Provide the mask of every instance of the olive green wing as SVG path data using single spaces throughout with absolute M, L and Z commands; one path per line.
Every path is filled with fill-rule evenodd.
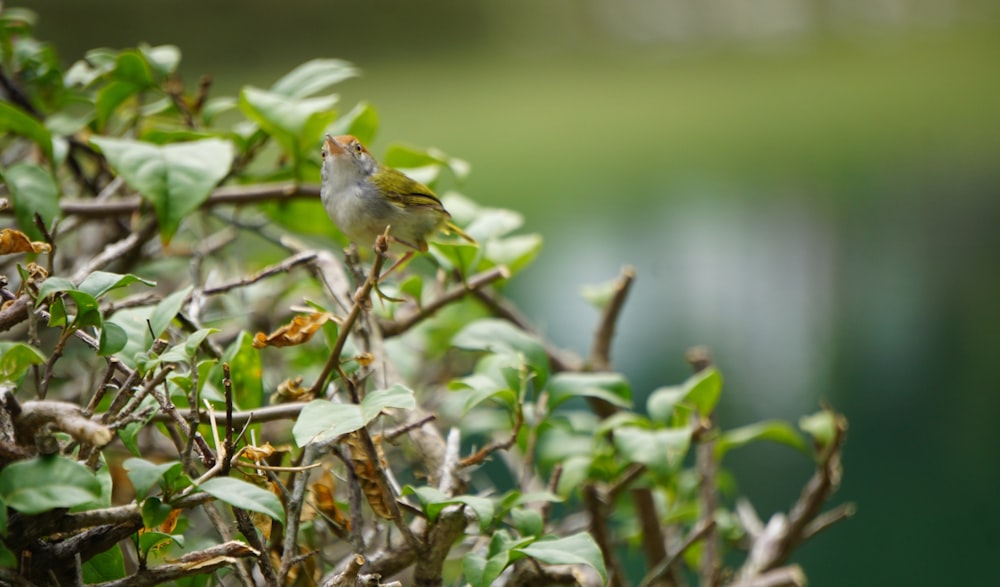
M 429 187 L 412 179 L 396 169 L 389 168 L 372 176 L 372 180 L 382 193 L 396 206 L 405 209 L 420 207 L 433 209 L 445 215 L 450 216 L 444 208 L 441 202 Z

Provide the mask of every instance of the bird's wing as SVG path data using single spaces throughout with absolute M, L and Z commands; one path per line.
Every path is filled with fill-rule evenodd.
M 429 187 L 410 178 L 398 170 L 389 168 L 383 176 L 376 175 L 373 179 L 379 188 L 394 205 L 404 209 L 416 207 L 423 207 L 430 208 L 449 216 L 441 202 Z

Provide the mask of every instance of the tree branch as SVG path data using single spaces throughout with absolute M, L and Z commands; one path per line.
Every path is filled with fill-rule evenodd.
M 319 197 L 319 185 L 304 185 L 293 183 L 276 183 L 274 184 L 260 184 L 227 186 L 217 187 L 202 204 L 202 208 L 209 208 L 224 205 L 245 205 L 270 201 L 282 201 L 294 199 L 310 199 Z M 139 211 L 143 205 L 143 200 L 137 196 L 111 200 L 76 200 L 64 199 L 59 202 L 62 216 L 75 216 L 86 219 L 105 219 L 112 216 L 124 216 Z M 13 210 L 0 210 L 0 214 L 11 214 Z
M 152 568 L 140 571 L 133 575 L 121 579 L 99 583 L 94 587 L 144 587 L 173 581 L 187 576 L 211 573 L 224 567 L 234 564 L 239 558 L 259 556 L 261 554 L 242 542 L 236 541 L 232 541 L 187 554 L 171 562 Z
M 614 292 L 604 311 L 593 341 L 592 348 L 588 361 L 590 368 L 596 371 L 607 371 L 611 366 L 610 351 L 618 319 L 635 278 L 635 270 L 631 267 L 625 267 L 614 285 Z

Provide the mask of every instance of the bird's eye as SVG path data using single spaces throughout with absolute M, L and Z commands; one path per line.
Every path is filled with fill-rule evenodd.
M 327 153 L 325 149 L 322 149 L 321 152 L 321 158 L 324 159 L 326 158 Z
M 353 147 L 356 153 L 360 155 L 363 151 L 363 148 L 361 144 L 357 142 L 353 143 Z

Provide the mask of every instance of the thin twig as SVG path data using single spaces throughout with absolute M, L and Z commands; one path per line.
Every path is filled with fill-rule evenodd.
M 604 371 L 609 369 L 611 364 L 610 353 L 612 340 L 614 336 L 617 322 L 622 309 L 635 278 L 635 270 L 631 267 L 625 267 L 615 283 L 613 295 L 605 308 L 598 328 L 596 332 L 588 362 L 591 368 L 596 371 Z
M 665 558 L 648 572 L 639 584 L 639 587 L 649 587 L 656 581 L 666 576 L 673 564 L 692 546 L 697 542 L 702 539 L 715 528 L 715 520 L 703 520 L 699 525 L 694 528 L 675 552 L 671 553 L 669 557 Z
M 430 302 L 405 313 L 401 312 L 394 320 L 381 322 L 380 325 L 384 338 L 400 335 L 431 316 L 444 307 L 463 298 L 470 293 L 480 289 L 498 280 L 508 278 L 510 274 L 509 270 L 503 266 L 498 266 L 473 276 L 468 279 L 466 283 L 458 284 Z
M 714 428 L 712 413 L 698 415 L 701 419 L 701 429 L 704 433 L 695 435 L 698 442 L 695 453 L 695 465 L 698 476 L 698 492 L 701 523 L 706 529 L 699 564 L 699 579 L 702 587 L 713 587 L 718 584 L 722 567 L 720 538 L 715 530 L 714 518 L 717 505 L 717 474 L 718 464 L 715 454 L 715 443 L 714 436 L 711 432 Z M 685 352 L 685 358 L 696 373 L 703 371 L 711 366 L 710 355 L 705 347 L 694 347 Z
M 291 256 L 277 264 L 269 266 L 259 271 L 253 275 L 212 287 L 206 288 L 202 291 L 204 295 L 215 295 L 227 292 L 233 289 L 244 287 L 254 284 L 264 279 L 282 273 L 287 273 L 293 268 L 299 265 L 312 263 L 317 258 L 317 253 L 313 251 L 306 251 Z
M 458 465 L 463 468 L 480 464 L 491 454 L 499 450 L 507 450 L 516 442 L 518 434 L 523 424 L 523 415 L 520 409 L 515 409 L 514 414 L 514 420 L 511 433 L 503 441 L 492 441 L 471 455 L 460 460 Z
M 388 249 L 388 239 L 385 233 L 376 238 L 375 247 L 375 256 L 369 276 L 355 294 L 351 310 L 340 326 L 338 337 L 320 375 L 308 391 L 313 397 L 320 397 L 330 375 L 340 364 L 340 355 L 355 324 L 367 305 L 371 292 L 377 285 Z

